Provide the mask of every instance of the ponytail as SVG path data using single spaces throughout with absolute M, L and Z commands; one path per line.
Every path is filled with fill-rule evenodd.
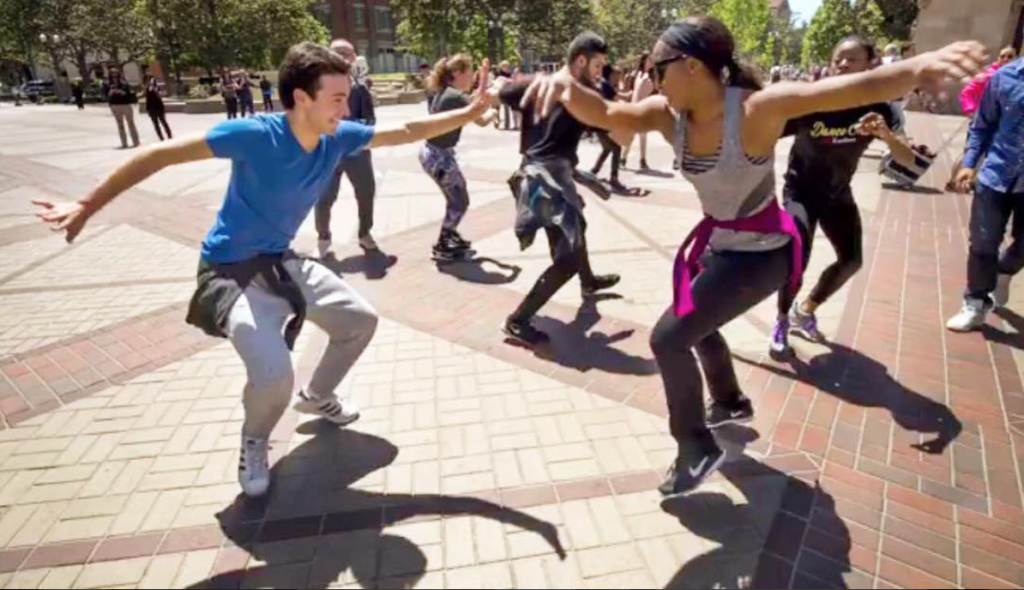
M 436 63 L 427 83 L 428 89 L 433 92 L 438 93 L 450 86 L 453 80 L 454 73 L 466 71 L 472 69 L 472 59 L 467 54 L 461 53 L 449 58 L 443 57 Z
M 727 63 L 726 67 L 728 74 L 728 85 L 750 90 L 760 91 L 764 88 L 763 82 L 759 74 L 756 69 L 748 64 L 737 62 L 734 57 Z

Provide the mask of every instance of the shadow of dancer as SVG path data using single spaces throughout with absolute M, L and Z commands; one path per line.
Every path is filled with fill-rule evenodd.
M 1009 309 L 1004 307 L 996 310 L 994 314 L 1009 324 L 1013 331 L 1005 331 L 987 324 L 982 327 L 982 334 L 987 341 L 1011 347 L 1020 350 L 1024 350 L 1024 317 Z
M 504 263 L 489 257 L 477 257 L 467 260 L 441 263 L 437 264 L 439 272 L 466 282 L 484 285 L 506 285 L 515 282 L 523 272 L 521 267 Z M 498 272 L 488 271 L 485 265 L 497 266 Z
M 384 279 L 388 275 L 388 271 L 397 264 L 398 260 L 397 256 L 389 255 L 379 249 L 372 251 L 367 251 L 362 255 L 352 256 L 339 261 L 331 252 L 320 262 L 339 275 L 362 273 L 368 280 L 376 281 Z
M 746 504 L 738 503 L 727 494 L 717 491 L 699 491 L 663 502 L 661 509 L 679 519 L 681 525 L 696 535 L 717 545 L 715 549 L 694 558 L 682 566 L 665 587 L 670 589 L 695 588 L 731 588 L 848 587 L 847 579 L 853 571 L 849 557 L 853 546 L 849 528 L 837 513 L 835 500 L 814 482 L 788 475 L 743 454 L 744 442 L 736 450 L 730 447 L 729 454 L 735 457 L 721 469 L 721 473 L 747 500 Z M 766 496 L 775 496 L 779 500 L 777 511 L 773 497 L 766 506 Z M 814 554 L 803 551 L 805 545 L 814 549 Z M 736 428 L 741 431 L 755 432 L 748 429 Z
M 282 459 L 274 467 L 274 488 L 269 498 L 296 506 L 344 506 L 346 511 L 311 517 L 275 521 L 265 518 L 268 500 L 257 502 L 241 497 L 217 516 L 227 539 L 265 565 L 222 573 L 194 586 L 198 588 L 238 588 L 244 582 L 258 580 L 262 587 L 291 588 L 328 588 L 347 572 L 361 587 L 373 587 L 386 577 L 389 587 L 412 588 L 424 576 L 427 566 L 426 556 L 416 545 L 407 539 L 385 533 L 386 528 L 407 520 L 430 516 L 478 516 L 533 532 L 543 537 L 561 559 L 567 557 L 555 527 L 549 523 L 477 498 L 433 495 L 384 494 L 350 488 L 357 482 L 394 462 L 400 451 L 385 439 L 316 423 L 317 435 Z M 307 579 L 278 579 L 283 566 L 295 564 L 294 553 L 275 541 L 317 537 L 316 559 Z M 345 532 L 345 537 L 331 537 Z
M 741 362 L 758 367 L 780 376 L 806 383 L 847 403 L 867 408 L 883 408 L 889 411 L 897 424 L 906 430 L 923 434 L 935 434 L 935 439 L 912 446 L 923 453 L 939 455 L 962 433 L 963 425 L 949 407 L 905 387 L 890 376 L 886 367 L 873 359 L 842 345 L 832 343 L 827 345 L 831 352 L 814 358 L 808 363 L 794 357 L 787 361 L 793 372 L 737 356 Z
M 586 298 L 573 321 L 567 324 L 550 317 L 538 318 L 534 321 L 537 327 L 552 336 L 550 345 L 533 349 L 537 357 L 580 372 L 588 372 L 595 369 L 613 374 L 643 376 L 658 374 L 658 367 L 654 359 L 633 355 L 614 346 L 619 343 L 630 339 L 636 332 L 630 328 L 610 335 L 600 331 L 592 331 L 602 318 L 597 306 L 598 302 L 621 299 L 618 295 L 606 294 Z

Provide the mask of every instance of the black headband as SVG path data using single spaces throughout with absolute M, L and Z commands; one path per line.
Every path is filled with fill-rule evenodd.
M 736 62 L 732 55 L 723 56 L 712 50 L 707 44 L 699 26 L 687 21 L 681 21 L 674 24 L 661 36 L 655 52 L 655 62 L 663 62 L 673 59 L 681 54 L 700 60 L 713 72 L 720 72 L 724 69 L 728 69 L 732 73 L 736 68 Z

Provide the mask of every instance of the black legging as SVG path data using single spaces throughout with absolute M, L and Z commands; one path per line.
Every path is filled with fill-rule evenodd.
M 148 113 L 158 136 L 161 141 L 165 140 L 164 130 L 166 133 L 166 139 L 173 139 L 173 135 L 166 118 L 165 110 L 155 110 Z M 161 128 L 161 124 L 163 128 L 163 132 Z
M 592 171 L 596 176 L 603 167 L 609 155 L 612 157 L 612 168 L 610 178 L 613 181 L 618 180 L 623 148 L 618 143 L 611 139 L 608 133 L 604 132 L 598 132 L 598 138 L 603 148 L 602 153 L 598 159 Z
M 234 119 L 238 118 L 239 102 L 237 98 L 225 98 L 225 105 L 228 119 Z
M 585 222 L 581 228 L 581 244 L 576 248 L 569 247 L 564 233 L 556 228 L 547 228 L 547 232 L 553 264 L 540 277 L 521 305 L 512 316 L 513 321 L 529 322 L 543 306 L 547 304 L 562 287 L 579 273 L 583 286 L 593 285 L 595 278 L 591 265 L 585 235 L 586 227 Z
M 681 447 L 710 436 L 706 425 L 703 381 L 693 351 L 697 353 L 713 400 L 724 403 L 736 402 L 742 394 L 734 368 L 729 347 L 719 330 L 775 293 L 787 282 L 791 264 L 791 245 L 767 252 L 718 252 L 704 257 L 704 270 L 693 280 L 692 293 L 695 310 L 682 318 L 677 318 L 673 308 L 668 309 L 654 329 L 650 343 L 661 372 L 670 415 L 670 431 Z
M 863 267 L 863 233 L 861 217 L 849 186 L 842 191 L 831 197 L 818 195 L 805 197 L 787 190 L 786 209 L 796 220 L 803 238 L 805 267 L 809 263 L 813 247 L 813 240 L 819 225 L 832 245 L 838 259 L 824 271 L 807 299 L 815 304 L 822 305 L 838 292 Z M 789 314 L 795 301 L 795 293 L 786 288 L 779 293 L 779 316 Z

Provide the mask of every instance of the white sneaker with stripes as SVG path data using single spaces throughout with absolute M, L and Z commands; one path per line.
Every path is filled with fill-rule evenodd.
M 340 400 L 335 394 L 321 400 L 312 398 L 307 392 L 301 391 L 293 408 L 298 412 L 304 414 L 318 416 L 340 426 L 346 426 L 352 424 L 360 418 L 360 411 L 352 402 Z

